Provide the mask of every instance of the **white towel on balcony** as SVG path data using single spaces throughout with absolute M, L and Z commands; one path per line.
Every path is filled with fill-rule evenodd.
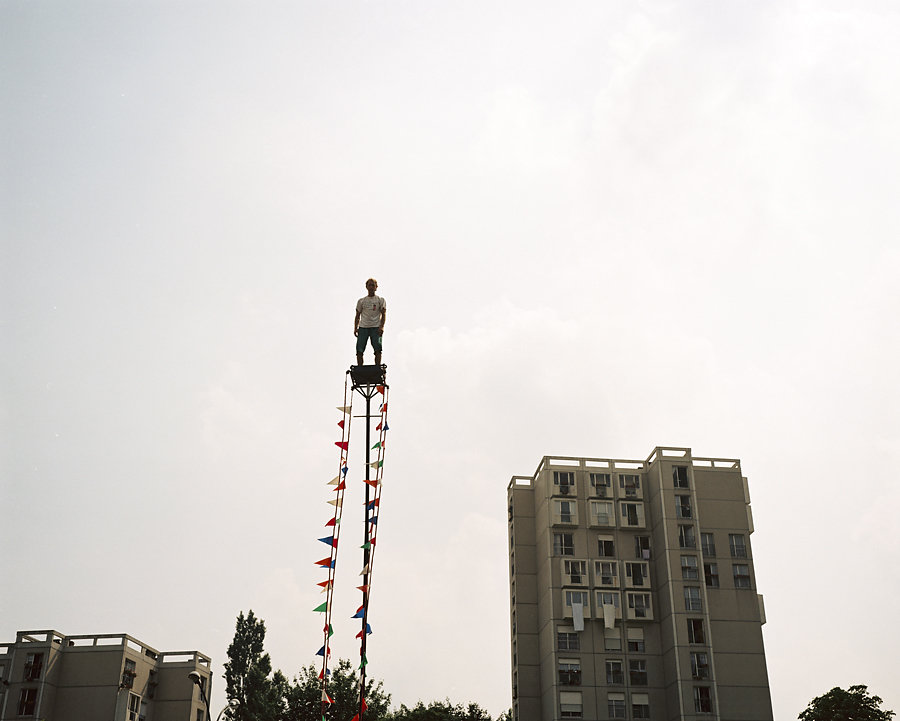
M 603 604 L 603 613 L 605 628 L 614 628 L 615 620 L 615 606 L 611 604 Z
M 572 607 L 574 631 L 584 631 L 584 618 L 583 605 L 579 602 L 573 602 Z

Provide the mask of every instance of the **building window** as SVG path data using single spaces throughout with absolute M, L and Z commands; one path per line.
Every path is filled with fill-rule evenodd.
M 632 653 L 644 653 L 645 649 L 644 632 L 643 628 L 627 628 L 628 647 L 628 651 Z
M 573 692 L 565 691 L 560 693 L 560 716 L 564 718 L 582 718 L 582 696 L 581 692 Z
M 677 518 L 681 518 L 688 519 L 692 518 L 691 500 L 689 495 L 675 495 L 675 509 Z
M 716 548 L 713 533 L 701 533 L 701 546 L 704 557 L 716 557 Z
M 617 627 L 612 628 L 604 628 L 604 649 L 607 651 L 621 651 L 621 629 Z
M 625 698 L 624 694 L 615 694 L 611 693 L 607 695 L 608 703 L 608 717 L 612 719 L 622 719 L 626 718 Z
M 43 653 L 28 653 L 26 656 L 26 662 L 24 668 L 24 681 L 34 681 L 40 679 L 43 665 Z
M 648 694 L 632 694 L 632 719 L 650 719 L 649 706 L 649 698 Z
M 734 588 L 747 589 L 751 588 L 751 582 L 749 564 L 733 564 L 733 568 Z
M 558 487 L 558 493 L 564 495 L 575 494 L 575 480 L 573 472 L 565 472 L 553 471 L 553 480 L 554 486 Z
M 629 676 L 631 685 L 646 686 L 648 683 L 647 669 L 645 660 L 629 660 Z
M 580 643 L 578 634 L 573 631 L 569 631 L 557 630 L 557 642 L 558 650 L 563 651 L 575 651 L 580 650 Z
M 743 534 L 729 534 L 729 543 L 731 555 L 734 558 L 747 558 L 747 549 L 745 543 L 745 538 Z
M 673 475 L 674 487 L 685 489 L 689 488 L 688 481 L 688 468 L 685 466 L 673 466 Z
M 630 586 L 635 587 L 640 587 L 645 585 L 649 585 L 649 575 L 648 564 L 644 562 L 626 562 L 625 567 L 626 577 Z
M 608 605 L 619 609 L 619 593 L 615 592 L 610 592 L 598 591 L 596 594 L 598 609 L 602 609 L 603 606 Z
M 555 501 L 555 522 L 566 524 L 577 524 L 577 511 L 575 501 L 566 500 Z
M 636 474 L 620 474 L 618 475 L 620 489 L 624 489 L 624 494 L 626 498 L 636 498 L 639 496 L 640 484 L 640 477 Z
M 136 675 L 136 662 L 131 659 L 126 659 L 124 665 L 122 677 L 121 688 L 125 688 L 129 689 L 133 688 L 134 682 Z
M 196 721 L 204 721 L 205 715 L 205 713 L 203 709 L 197 709 L 196 712 Z
M 706 586 L 712 588 L 719 588 L 719 577 L 717 563 L 704 563 L 704 571 Z
M 696 556 L 683 556 L 681 558 L 681 562 L 682 576 L 683 580 L 699 580 L 699 575 L 698 560 Z
M 701 687 L 694 687 L 694 697 L 695 713 L 712 713 L 711 693 L 711 689 L 708 687 L 699 686 Z
M 651 606 L 650 595 L 647 593 L 628 593 L 628 606 L 631 611 L 634 618 L 651 618 L 650 610 Z
M 702 611 L 702 605 L 699 587 L 687 586 L 684 589 L 684 596 L 685 610 L 690 611 Z
M 598 539 L 598 554 L 600 557 L 609 558 L 615 557 L 614 543 L 612 537 L 600 536 Z
M 567 590 L 565 593 L 565 604 L 568 608 L 579 603 L 583 608 L 587 608 L 589 602 L 588 593 L 587 591 L 571 591 Z
M 611 475 L 608 473 L 595 473 L 591 472 L 589 476 L 591 485 L 594 489 L 597 496 L 603 497 L 607 497 L 610 495 L 609 490 L 611 487 Z
M 615 526 L 615 520 L 612 502 L 605 502 L 591 501 L 591 511 L 592 519 L 595 525 L 606 526 Z
M 705 637 L 702 619 L 687 619 L 688 639 L 690 644 L 705 644 Z
M 554 555 L 574 555 L 574 547 L 573 534 L 569 533 L 553 533 L 553 551 Z
M 691 668 L 692 678 L 696 680 L 709 679 L 709 666 L 707 653 L 697 652 L 693 652 L 690 654 L 691 660 Z
M 595 561 L 595 575 L 597 584 L 603 586 L 618 586 L 617 566 L 615 562 L 609 562 Z
M 25 688 L 20 691 L 19 702 L 17 711 L 17 715 L 22 716 L 34 716 L 35 712 L 38 690 L 35 688 Z
M 581 685 L 581 676 L 580 661 L 576 659 L 564 659 L 560 658 L 558 663 L 559 681 L 560 685 Z
M 679 533 L 679 544 L 681 548 L 696 548 L 696 541 L 694 527 L 690 525 L 678 525 Z
M 649 536 L 634 536 L 635 548 L 635 558 L 646 560 L 650 560 L 650 541 Z
M 620 685 L 624 684 L 623 662 L 619 660 L 608 660 L 605 662 L 606 676 L 606 683 L 610 685 Z
M 625 526 L 636 527 L 642 527 L 645 525 L 644 516 L 644 508 L 643 503 L 634 503 L 624 502 L 620 504 L 622 521 Z
M 128 721 L 138 721 L 140 714 L 140 696 L 133 693 L 129 694 L 128 713 Z
M 568 584 L 579 585 L 586 584 L 586 561 L 564 560 L 564 574 L 567 578 Z

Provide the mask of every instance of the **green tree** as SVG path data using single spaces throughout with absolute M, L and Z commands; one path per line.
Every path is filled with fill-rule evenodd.
M 283 721 L 321 721 L 321 683 L 318 677 L 319 670 L 311 664 L 301 670 L 286 694 Z M 340 659 L 332 670 L 327 687 L 329 695 L 334 703 L 329 705 L 326 714 L 328 718 L 343 721 L 349 721 L 359 712 L 359 684 L 358 675 L 348 659 Z M 363 721 L 380 721 L 385 718 L 389 709 L 391 697 L 384 690 L 382 681 L 367 679 L 365 696 L 367 708 Z
M 225 665 L 226 697 L 238 701 L 236 707 L 226 712 L 230 721 L 271 721 L 282 718 L 284 714 L 284 703 L 282 695 L 288 682 L 279 671 L 270 679 L 272 667 L 269 655 L 264 653 L 265 625 L 262 619 L 257 619 L 251 609 L 245 618 L 242 611 L 237 618 L 235 635 L 227 651 L 229 660 Z
M 824 695 L 814 698 L 807 707 L 798 717 L 801 721 L 889 721 L 895 715 L 893 711 L 881 709 L 882 699 L 876 696 L 870 695 L 866 685 L 854 685 L 845 691 L 837 686 Z
M 426 706 L 421 700 L 411 709 L 403 705 L 390 716 L 390 721 L 491 721 L 491 715 L 476 703 L 454 705 L 447 699 L 443 701 L 432 701 Z

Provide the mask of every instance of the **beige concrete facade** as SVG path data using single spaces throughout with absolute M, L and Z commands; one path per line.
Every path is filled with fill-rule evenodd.
M 762 634 L 765 619 L 762 598 L 757 592 L 750 539 L 753 529 L 748 486 L 737 459 L 693 458 L 690 448 L 656 448 L 645 461 L 544 456 L 532 477 L 514 476 L 508 486 L 513 710 L 516 721 L 648 719 L 655 721 L 769 721 L 773 719 Z
M 210 657 L 196 651 L 160 652 L 125 634 L 112 634 L 65 636 L 53 630 L 19 631 L 14 643 L 0 644 L 0 721 L 39 719 L 47 721 L 206 721 L 206 709 L 197 686 L 188 676 L 193 670 L 200 674 L 205 693 L 209 695 L 212 679 Z

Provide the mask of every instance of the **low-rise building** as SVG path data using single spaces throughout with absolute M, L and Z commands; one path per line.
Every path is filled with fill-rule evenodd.
M 161 652 L 126 634 L 101 634 L 66 636 L 53 630 L 19 631 L 13 643 L 0 644 L 0 721 L 20 721 L 31 718 L 52 721 L 208 721 L 200 689 L 208 696 L 211 690 L 211 659 L 198 651 Z M 188 676 L 192 671 L 200 675 L 200 687 Z

